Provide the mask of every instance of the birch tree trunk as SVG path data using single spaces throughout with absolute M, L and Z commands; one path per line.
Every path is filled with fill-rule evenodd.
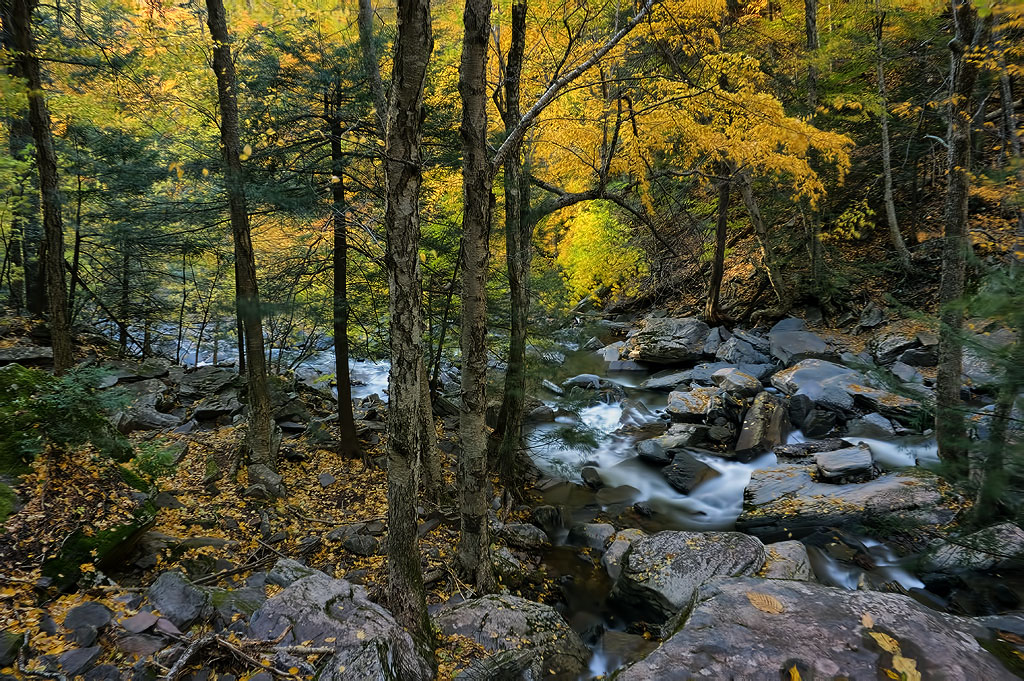
M 490 555 L 488 528 L 487 432 L 485 419 L 487 354 L 486 341 L 486 283 L 489 255 L 488 238 L 492 216 L 491 165 L 487 157 L 487 62 L 490 34 L 491 0 L 466 0 L 464 11 L 464 36 L 459 75 L 459 90 L 462 102 L 461 134 L 463 161 L 464 235 L 462 268 L 461 381 L 462 399 L 460 419 L 461 448 L 457 473 L 460 496 L 460 538 L 456 557 L 463 575 L 475 585 L 479 593 L 488 593 L 496 587 Z
M 421 124 L 424 86 L 433 42 L 429 0 L 399 0 L 391 95 L 387 113 L 385 161 L 387 192 L 386 222 L 387 240 L 385 263 L 388 276 L 391 366 L 387 425 L 388 487 L 388 603 L 397 620 L 409 630 L 426 656 L 433 660 L 433 636 L 426 606 L 415 510 L 417 492 L 416 465 L 420 450 L 422 385 L 422 328 L 419 201 L 421 182 Z

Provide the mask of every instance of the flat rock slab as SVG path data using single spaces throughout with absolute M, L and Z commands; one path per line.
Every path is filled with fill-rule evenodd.
M 623 353 L 631 360 L 662 364 L 672 364 L 692 361 L 700 357 L 710 331 L 709 326 L 697 318 L 649 318 L 644 321 L 636 333 L 628 340 Z
M 782 464 L 754 472 L 745 493 L 747 504 L 737 523 L 737 529 L 770 540 L 797 538 L 825 526 L 859 525 L 869 520 L 901 519 L 928 524 L 940 524 L 950 521 L 955 513 L 939 491 L 938 478 L 922 470 L 911 473 L 888 473 L 868 482 L 837 485 L 815 480 L 816 465 Z
M 752 575 L 762 568 L 767 558 L 763 544 L 755 537 L 735 532 L 698 532 L 664 531 L 653 535 L 639 538 L 632 542 L 621 563 L 621 570 L 609 597 L 621 613 L 635 621 L 659 624 L 667 622 L 687 606 L 699 586 L 713 577 L 723 575 L 729 576 Z
M 984 679 L 988 681 L 1009 681 L 1017 678 L 979 644 L 975 637 L 985 635 L 984 627 L 970 619 L 940 614 L 903 595 L 868 591 L 850 591 L 804 582 L 739 578 L 714 580 L 700 589 L 694 606 L 681 629 L 647 657 L 616 674 L 615 681 L 672 681 L 688 679 L 757 680 L 795 678 L 789 670 L 795 667 L 803 679 L 870 679 L 901 678 L 899 670 L 914 669 L 924 679 Z
M 872 477 L 874 472 L 874 463 L 871 451 L 866 445 L 862 445 L 816 454 L 815 459 L 818 479 L 824 482 L 839 482 L 866 479 Z

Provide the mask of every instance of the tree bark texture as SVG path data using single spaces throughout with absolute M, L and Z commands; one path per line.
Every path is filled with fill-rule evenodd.
M 62 374 L 73 366 L 73 354 L 65 278 L 64 241 L 57 161 L 52 134 L 50 117 L 42 87 L 42 76 L 31 24 L 35 0 L 12 0 L 10 13 L 11 31 L 18 54 L 17 58 L 22 76 L 27 81 L 29 110 L 28 116 L 36 152 L 36 160 L 43 213 L 43 234 L 42 259 L 55 373 Z
M 721 316 L 719 307 L 721 288 L 724 272 L 724 264 L 726 244 L 731 181 L 727 177 L 719 182 L 718 193 L 718 209 L 715 234 L 715 245 L 712 262 L 712 269 L 705 307 L 705 317 L 709 323 L 717 323 Z
M 762 257 L 769 282 L 780 304 L 786 299 L 782 286 L 781 278 L 777 270 L 774 253 L 768 235 L 766 225 L 754 192 L 753 183 L 749 173 L 744 170 L 735 174 L 735 181 L 738 187 L 762 253 Z
M 269 495 L 278 496 L 284 493 L 280 476 L 276 474 L 277 450 L 280 440 L 271 412 L 257 275 L 241 162 L 235 70 L 232 58 L 225 10 L 222 0 L 207 0 L 207 21 L 214 44 L 212 64 L 216 75 L 221 119 L 221 148 L 225 169 L 225 182 L 234 247 L 236 282 L 236 312 L 242 323 L 247 377 L 248 412 L 249 484 L 262 486 Z
M 818 102 L 818 69 L 814 61 L 817 56 L 817 52 L 820 46 L 817 20 L 818 6 L 818 0 L 804 0 L 805 10 L 805 26 L 806 48 L 811 62 L 808 67 L 807 86 L 808 90 L 807 95 L 810 114 L 813 118 Z
M 487 354 L 486 341 L 486 284 L 489 254 L 488 240 L 492 215 L 491 165 L 487 157 L 487 62 L 490 34 L 491 0 L 466 0 L 464 11 L 464 36 L 459 75 L 459 88 L 462 104 L 461 136 L 463 160 L 464 238 L 463 242 L 461 352 L 462 356 L 460 434 L 462 444 L 457 471 L 460 498 L 461 530 L 456 557 L 464 577 L 472 582 L 480 593 L 491 592 L 495 586 L 493 567 L 490 558 L 488 523 L 487 431 L 485 422 Z

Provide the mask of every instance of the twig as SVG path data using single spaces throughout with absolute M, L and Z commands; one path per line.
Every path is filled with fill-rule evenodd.
M 316 647 L 297 645 L 289 646 L 277 646 L 275 650 L 294 655 L 312 655 L 333 654 L 337 651 L 333 648 L 323 647 Z
M 257 543 L 261 546 L 271 551 L 277 555 L 282 558 L 286 558 L 287 556 L 271 545 L 258 538 L 256 539 Z
M 219 572 L 192 580 L 194 584 L 201 585 L 215 582 L 221 578 L 249 570 L 257 569 L 271 562 L 271 558 L 267 557 L 235 568 L 223 570 Z
M 225 639 L 215 636 L 214 639 L 218 644 L 252 666 L 284 678 L 298 678 L 294 674 L 278 669 L 271 665 L 265 665 L 256 659 Z
M 217 640 L 217 637 L 213 634 L 206 634 L 191 642 L 168 672 L 165 677 L 169 681 L 176 681 L 177 677 L 183 672 L 189 661 L 193 657 L 203 648 Z

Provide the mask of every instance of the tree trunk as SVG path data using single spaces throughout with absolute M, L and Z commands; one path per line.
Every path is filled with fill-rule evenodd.
M 51 122 L 42 87 L 41 71 L 31 27 L 32 11 L 36 4 L 35 0 L 12 0 L 10 14 L 11 30 L 18 53 L 21 75 L 26 79 L 28 88 L 29 118 L 35 148 L 43 213 L 43 242 L 42 255 L 46 297 L 48 302 L 49 324 L 52 341 L 55 374 L 62 374 L 73 365 L 73 352 L 68 310 L 65 277 L 64 242 L 57 162 L 51 129 Z
M 349 315 L 349 305 L 347 295 L 347 229 L 344 176 L 344 166 L 341 143 L 342 123 L 340 115 L 341 84 L 335 84 L 333 108 L 327 106 L 332 164 L 333 238 L 334 243 L 333 264 L 333 330 L 336 361 L 337 405 L 339 437 L 338 444 L 338 454 L 344 457 L 353 458 L 361 455 L 361 448 L 354 421 L 349 364 L 349 343 L 347 334 Z
M 901 233 L 897 217 L 893 195 L 893 183 L 891 163 L 891 150 L 888 121 L 887 98 L 882 37 L 885 20 L 885 12 L 878 11 L 878 0 L 876 0 L 875 35 L 877 85 L 880 101 L 880 114 L 884 194 L 884 202 L 890 236 L 901 266 L 904 271 L 911 271 L 911 258 Z
M 754 193 L 752 179 L 746 170 L 737 173 L 735 179 L 762 253 L 765 268 L 769 282 L 779 302 L 783 303 L 786 298 L 782 290 L 781 279 L 777 271 L 773 252 L 765 223 Z
M 485 420 L 487 355 L 486 342 L 486 286 L 489 252 L 488 239 L 492 214 L 491 167 L 487 157 L 487 65 L 491 4 L 490 0 L 466 0 L 464 12 L 464 38 L 459 74 L 459 90 L 462 102 L 462 120 L 460 129 L 463 159 L 464 236 L 462 277 L 461 372 L 462 401 L 460 419 L 461 450 L 458 465 L 461 529 L 457 558 L 462 574 L 475 585 L 479 593 L 491 592 L 495 586 L 489 546 L 487 509 L 488 489 L 486 445 L 487 429 Z
M 709 323 L 718 323 L 721 318 L 719 303 L 721 288 L 724 272 L 724 257 L 726 246 L 728 219 L 728 207 L 730 196 L 730 181 L 727 177 L 719 182 L 718 195 L 718 211 L 715 235 L 715 246 L 712 264 L 712 269 L 705 309 L 705 317 Z
M 261 313 L 256 268 L 241 165 L 235 73 L 225 12 L 222 0 L 207 0 L 208 24 L 214 45 L 212 65 L 216 75 L 221 116 L 221 145 L 225 170 L 225 180 L 234 245 L 236 280 L 236 310 L 242 325 L 246 358 L 248 409 L 249 484 L 271 496 L 281 496 L 284 491 L 280 476 L 276 473 L 279 436 L 272 418 L 268 386 Z
M 506 255 L 510 293 L 510 341 L 502 401 L 493 438 L 499 441 L 496 457 L 499 476 L 507 492 L 520 497 L 523 416 L 526 390 L 526 366 L 525 355 L 530 302 L 530 273 L 532 257 L 532 239 L 535 222 L 530 212 L 530 192 L 527 172 L 522 159 L 522 147 L 520 143 L 511 149 L 504 164 L 505 225 Z M 511 7 L 512 33 L 506 68 L 504 121 L 506 132 L 511 133 L 521 120 L 520 97 L 521 93 L 520 80 L 525 49 L 527 3 L 523 0 Z
M 808 68 L 807 85 L 807 99 L 811 117 L 813 118 L 818 104 L 818 69 L 815 63 L 819 46 L 819 36 L 817 22 L 818 0 L 804 0 L 805 8 L 805 23 L 806 47 L 810 61 Z
M 952 0 L 955 34 L 949 45 L 951 53 L 950 102 L 948 113 L 948 182 L 945 202 L 942 271 L 939 292 L 940 316 L 940 335 L 936 393 L 937 406 L 935 427 L 940 457 L 954 476 L 965 477 L 969 469 L 966 443 L 965 421 L 960 402 L 962 380 L 962 345 L 961 332 L 963 313 L 960 303 L 964 289 L 965 267 L 968 248 L 967 218 L 971 139 L 971 123 L 977 67 L 964 55 L 973 45 L 978 14 L 971 0 Z
M 385 139 L 385 160 L 387 191 L 386 217 L 387 245 L 385 261 L 389 284 L 389 310 L 391 365 L 388 416 L 388 602 L 397 620 L 411 632 L 424 653 L 433 658 L 433 636 L 426 606 L 416 522 L 416 463 L 420 452 L 422 381 L 422 307 L 418 201 L 422 179 L 420 147 L 424 84 L 433 43 L 429 0 L 398 0 L 398 29 L 393 60 L 392 89 Z

